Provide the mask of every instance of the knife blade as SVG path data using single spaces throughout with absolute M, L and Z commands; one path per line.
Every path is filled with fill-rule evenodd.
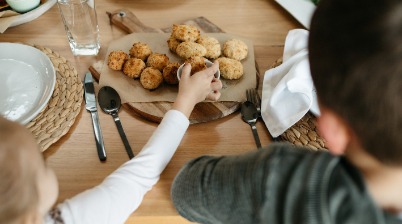
M 92 121 L 94 132 L 96 144 L 98 156 L 101 161 L 105 161 L 106 159 L 106 154 L 101 129 L 99 123 L 99 119 L 97 111 L 97 105 L 95 97 L 95 92 L 94 87 L 93 80 L 92 76 L 90 72 L 87 72 L 84 79 L 84 94 L 86 106 L 86 110 L 90 112 L 91 113 Z

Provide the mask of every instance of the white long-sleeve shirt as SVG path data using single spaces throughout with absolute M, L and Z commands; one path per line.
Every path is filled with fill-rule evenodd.
M 165 115 L 160 124 L 139 154 L 129 161 L 125 163 L 110 175 L 99 185 L 83 192 L 70 199 L 69 199 L 58 205 L 60 212 L 65 224 L 78 224 L 95 223 L 99 224 L 106 223 L 115 224 L 124 223 L 132 212 L 138 208 L 146 192 L 150 190 L 154 184 L 158 181 L 161 173 L 171 159 L 182 139 L 189 125 L 189 122 L 186 116 L 180 112 L 175 110 L 170 110 Z M 45 223 L 55 223 L 48 216 Z

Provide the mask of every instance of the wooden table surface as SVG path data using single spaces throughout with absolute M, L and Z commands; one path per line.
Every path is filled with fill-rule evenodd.
M 131 11 L 146 25 L 157 28 L 168 27 L 175 23 L 201 16 L 205 17 L 228 33 L 238 35 L 250 39 L 254 42 L 255 57 L 262 75 L 274 61 L 282 56 L 283 46 L 286 35 L 289 30 L 303 27 L 273 0 L 210 0 L 196 1 L 174 0 L 170 1 L 154 0 L 97 0 L 96 4 L 101 40 L 101 50 L 97 56 L 86 56 L 74 57 L 71 52 L 66 38 L 64 28 L 56 5 L 38 18 L 28 23 L 7 29 L 0 37 L 0 42 L 22 42 L 40 45 L 50 48 L 64 57 L 72 63 L 82 78 L 89 66 L 104 59 L 110 41 L 124 36 L 126 33 L 119 28 L 110 24 L 107 13 L 122 8 Z M 170 199 L 170 189 L 173 178 L 184 163 L 193 158 L 206 154 L 213 155 L 236 154 L 255 150 L 255 144 L 249 124 L 243 123 L 239 111 L 224 118 L 205 123 L 191 125 L 173 158 L 161 176 L 160 180 L 145 197 L 140 207 L 132 214 L 126 223 L 189 223 L 185 219 L 181 218 L 175 210 Z M 101 126 L 108 157 L 107 162 L 101 163 L 97 156 L 90 114 L 85 109 L 83 104 L 81 111 L 69 132 L 44 152 L 44 156 L 49 166 L 55 170 L 59 181 L 60 192 L 58 202 L 62 201 L 98 184 L 108 175 L 128 159 L 123 145 L 111 116 L 99 112 Z M 122 109 L 119 115 L 132 149 L 137 154 L 147 141 L 158 124 L 147 121 L 130 111 Z M 264 123 L 260 120 L 257 127 L 263 146 L 269 144 L 270 138 Z

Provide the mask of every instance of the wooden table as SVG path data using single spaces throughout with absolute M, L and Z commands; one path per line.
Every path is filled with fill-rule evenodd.
M 75 66 L 82 78 L 88 67 L 98 61 L 103 61 L 110 41 L 126 35 L 124 31 L 109 23 L 109 18 L 105 12 L 123 8 L 131 11 L 146 25 L 157 28 L 168 27 L 175 23 L 201 16 L 205 17 L 228 33 L 246 37 L 254 42 L 255 56 L 262 76 L 274 61 L 282 56 L 283 44 L 288 30 L 303 27 L 273 0 L 212 0 L 194 1 L 175 0 L 171 1 L 151 0 L 122 0 L 118 1 L 104 0 L 97 0 L 96 5 L 101 35 L 101 50 L 97 57 L 87 56 L 73 57 L 67 42 L 63 25 L 56 5 L 40 17 L 31 22 L 10 28 L 0 35 L 0 42 L 23 42 L 41 45 L 49 48 L 59 53 Z M 190 159 L 206 154 L 214 155 L 237 154 L 255 150 L 255 144 L 249 125 L 243 122 L 239 111 L 224 118 L 206 123 L 191 125 L 188 131 L 173 158 L 161 176 L 160 180 L 145 197 L 140 207 L 132 214 L 126 223 L 189 223 L 177 214 L 170 200 L 170 186 L 175 175 L 183 164 Z M 82 109 L 70 131 L 56 143 L 44 152 L 44 156 L 49 166 L 53 168 L 58 176 L 60 191 L 58 203 L 100 183 L 104 178 L 127 160 L 127 155 L 112 118 L 99 111 L 100 121 L 104 137 L 104 141 L 108 156 L 107 162 L 101 163 L 97 157 L 90 114 L 86 112 L 83 105 Z M 124 109 L 119 114 L 131 146 L 136 154 L 142 148 L 158 124 L 147 121 L 133 113 Z M 259 121 L 257 125 L 262 145 L 267 145 L 270 141 L 269 134 L 263 122 Z

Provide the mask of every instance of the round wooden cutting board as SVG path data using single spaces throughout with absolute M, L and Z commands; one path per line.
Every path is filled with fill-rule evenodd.
M 236 102 L 202 102 L 197 104 L 192 112 L 189 119 L 191 124 L 205 122 L 221 118 L 230 114 L 234 112 L 239 109 L 240 103 Z M 147 119 L 151 121 L 157 122 L 161 121 L 165 113 L 171 108 L 173 103 L 169 102 L 154 102 L 150 103 L 127 103 L 123 106 L 133 111 Z
M 240 108 L 240 102 L 201 102 L 195 106 L 189 119 L 191 124 L 206 122 L 224 117 L 236 111 Z M 171 27 L 161 29 L 157 29 L 150 27 L 148 27 L 141 23 L 137 17 L 131 12 L 121 9 L 109 14 L 111 23 L 112 23 L 129 33 L 140 33 L 144 32 L 148 33 L 152 32 L 165 33 L 171 33 Z M 140 115 L 146 119 L 155 122 L 160 122 L 167 111 L 170 110 L 173 104 L 172 102 L 150 102 L 132 103 L 133 102 L 123 104 L 124 107 Z M 202 33 L 223 33 L 223 30 L 202 16 L 197 18 L 183 22 L 179 24 L 189 24 L 194 25 L 199 28 Z M 258 78 L 258 68 L 256 65 L 257 75 Z M 257 77 L 257 87 L 258 85 L 258 79 Z

